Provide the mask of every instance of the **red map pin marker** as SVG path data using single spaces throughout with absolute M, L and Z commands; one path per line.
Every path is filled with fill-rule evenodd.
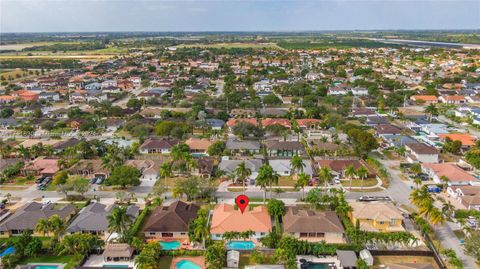
M 249 203 L 249 199 L 245 194 L 244 196 L 243 194 L 236 197 L 235 202 L 239 208 L 242 214 L 243 214 L 245 210 Z

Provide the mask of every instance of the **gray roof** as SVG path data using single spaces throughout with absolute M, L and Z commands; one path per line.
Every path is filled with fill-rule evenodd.
M 291 164 L 291 160 L 289 159 L 270 159 L 269 161 L 269 165 L 271 166 L 273 170 L 279 173 L 283 173 L 285 171 L 289 171 L 292 169 Z M 310 160 L 306 159 L 303 160 L 304 168 L 303 173 L 304 173 L 311 176 L 313 175 L 313 171 L 312 166 Z
M 106 231 L 108 227 L 108 222 L 107 217 L 115 206 L 116 205 L 108 207 L 106 205 L 99 203 L 92 203 L 81 210 L 76 218 L 72 222 L 67 229 L 67 232 L 72 233 L 82 231 L 100 231 L 98 232 Z M 127 214 L 135 218 L 138 216 L 139 207 L 132 205 L 127 208 Z
M 230 150 L 259 150 L 260 148 L 260 144 L 258 141 L 250 140 L 241 140 L 229 139 L 226 144 L 226 148 Z
M 225 121 L 219 119 L 209 118 L 211 119 L 206 119 L 206 122 L 209 126 L 214 127 L 223 127 L 225 125 Z
M 262 160 L 258 159 L 252 159 L 248 160 L 222 160 L 218 166 L 219 170 L 223 171 L 227 173 L 231 173 L 235 171 L 236 167 L 243 161 L 245 161 L 245 163 L 246 167 L 250 169 L 253 172 L 258 172 L 259 168 L 263 164 Z
M 68 204 L 61 208 L 55 208 L 55 204 L 51 203 L 43 204 L 35 202 L 31 202 L 17 209 L 14 214 L 10 216 L 0 224 L 0 231 L 23 230 L 34 230 L 36 225 L 40 219 L 47 219 L 53 215 L 57 215 L 64 220 L 75 213 L 75 206 Z

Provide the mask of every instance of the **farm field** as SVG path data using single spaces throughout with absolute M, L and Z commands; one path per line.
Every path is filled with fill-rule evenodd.
M 282 49 L 275 43 L 261 43 L 245 42 L 247 43 L 239 42 L 235 42 L 231 43 L 223 43 L 201 44 L 187 44 L 175 46 L 178 48 L 190 48 L 194 47 L 205 48 L 258 48 Z

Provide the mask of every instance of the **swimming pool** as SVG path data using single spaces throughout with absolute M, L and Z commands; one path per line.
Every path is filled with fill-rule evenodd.
M 161 246 L 162 250 L 175 250 L 180 248 L 181 244 L 179 241 L 171 241 L 167 242 L 159 242 Z
M 58 269 L 58 266 L 54 265 L 37 265 L 36 264 L 35 269 Z
M 231 242 L 227 243 L 227 249 L 240 250 L 251 250 L 255 248 L 255 244 L 251 241 L 229 241 Z
M 14 247 L 12 246 L 10 246 L 1 253 L 0 252 L 0 257 L 3 257 L 7 255 L 15 253 L 14 252 Z
M 201 269 L 201 267 L 200 266 L 196 264 L 191 261 L 187 260 L 180 260 L 180 261 L 175 264 L 177 265 L 175 265 L 177 269 Z

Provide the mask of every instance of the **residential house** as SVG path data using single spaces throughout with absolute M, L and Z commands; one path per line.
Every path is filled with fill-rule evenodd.
M 179 143 L 179 141 L 175 139 L 169 139 L 153 138 L 149 138 L 144 141 L 144 142 L 140 147 L 140 153 L 143 154 L 154 154 L 158 153 L 165 154 L 169 154 L 172 147 Z
M 260 152 L 261 146 L 259 141 L 253 140 L 239 140 L 231 138 L 227 140 L 226 145 L 226 149 L 228 149 L 232 154 L 247 155 L 259 154 Z
M 132 160 L 126 160 L 125 165 L 131 166 L 136 168 L 143 174 L 140 178 L 142 185 L 149 185 L 153 186 L 155 182 L 156 182 L 160 175 L 160 168 L 162 161 L 157 160 L 145 159 L 136 159 Z
M 380 124 L 375 126 L 376 134 L 380 136 L 381 135 L 399 135 L 402 133 L 402 129 L 394 125 L 388 124 Z
M 295 155 L 297 155 L 301 156 L 305 155 L 305 149 L 302 143 L 298 141 L 282 141 L 272 140 L 268 140 L 264 142 L 266 150 L 268 156 L 275 157 L 291 157 Z
M 407 156 L 407 160 L 412 163 L 416 162 L 427 163 L 438 163 L 438 155 L 439 153 L 437 149 L 431 146 L 427 145 L 423 143 L 407 143 L 409 144 L 405 144 L 405 148 L 409 154 Z
M 427 105 L 434 104 L 438 103 L 438 98 L 434 95 L 414 95 L 410 97 L 410 100 L 416 103 L 417 104 L 423 104 Z
M 457 105 L 462 104 L 464 104 L 468 101 L 466 101 L 464 96 L 454 95 L 441 95 L 438 100 L 444 103 L 449 104 L 453 104 Z
M 344 233 L 344 229 L 340 220 L 336 213 L 332 211 L 326 211 L 322 212 L 318 211 L 301 209 L 297 207 L 289 207 L 286 212 L 285 216 L 283 218 L 283 228 L 284 232 L 301 240 L 306 240 L 310 242 L 317 242 L 324 241 L 328 243 L 345 243 Z
M 448 194 L 460 201 L 467 209 L 475 209 L 480 211 L 480 186 L 461 185 L 459 186 L 449 186 L 447 189 Z
M 375 172 L 371 169 L 365 161 L 360 159 L 324 159 L 316 158 L 315 160 L 319 168 L 320 167 L 327 167 L 333 172 L 331 173 L 339 178 L 345 177 L 344 173 L 348 166 L 353 166 L 357 171 L 361 166 L 365 167 L 368 173 L 367 178 L 375 178 L 376 176 Z
M 459 141 L 462 143 L 462 147 L 463 149 L 467 149 L 470 147 L 475 145 L 476 143 L 476 137 L 472 136 L 471 134 L 465 133 L 453 133 L 449 134 L 440 134 L 439 136 L 441 139 L 445 141 L 448 138 L 452 140 L 453 141 Z
M 291 123 L 290 120 L 282 118 L 266 118 L 261 121 L 263 127 L 266 128 L 270 126 L 277 125 L 279 125 L 288 129 L 292 128 L 291 127 Z
M 361 230 L 376 232 L 388 232 L 403 231 L 405 230 L 403 226 L 404 217 L 400 211 L 390 202 L 352 202 L 349 203 L 352 208 L 350 215 L 351 220 L 354 225 L 359 221 Z
M 200 208 L 198 205 L 191 203 L 186 203 L 182 201 L 177 201 L 168 206 L 158 206 L 148 218 L 144 227 L 143 232 L 146 238 L 151 239 L 188 239 L 188 226 L 191 220 L 195 219 Z
M 289 159 L 269 159 L 269 164 L 275 172 L 276 172 L 281 176 L 290 176 L 292 175 L 292 171 L 291 160 Z M 311 178 L 313 175 L 313 169 L 311 165 L 311 163 L 309 159 L 304 159 L 303 162 L 304 166 L 303 168 L 303 172 Z
M 113 208 L 114 208 L 118 205 L 112 205 L 108 206 L 104 204 L 94 202 L 81 209 L 77 216 L 75 217 L 66 230 L 68 234 L 79 233 L 88 233 L 99 236 L 106 240 L 109 234 L 108 229 L 109 223 L 107 218 L 110 214 Z M 139 212 L 139 208 L 134 205 L 129 205 L 127 208 L 127 214 L 133 222 L 138 216 Z
M 233 174 L 240 163 L 245 162 L 245 166 L 252 172 L 249 178 L 251 180 L 255 180 L 258 174 L 259 168 L 262 166 L 263 162 L 262 160 L 258 159 L 235 160 L 222 159 L 218 165 L 218 169 L 228 175 L 229 174 Z
M 58 205 L 51 203 L 44 203 L 30 202 L 16 209 L 13 214 L 4 219 L 0 224 L 0 236 L 4 237 L 20 235 L 25 231 L 29 231 L 34 232 L 34 235 L 39 236 L 45 236 L 34 231 L 39 219 L 47 219 L 54 215 L 56 215 L 66 222 L 68 222 L 75 213 L 77 208 L 74 205 L 70 204 L 60 207 Z
M 60 169 L 59 165 L 58 164 L 58 159 L 46 159 L 42 157 L 39 157 L 34 160 L 28 163 L 24 166 L 23 171 L 22 171 L 24 175 L 46 176 L 50 176 L 50 177 L 57 173 Z
M 266 236 L 271 231 L 272 225 L 271 218 L 266 207 L 262 205 L 255 207 L 251 209 L 247 207 L 243 213 L 232 205 L 228 204 L 219 204 L 214 207 L 210 228 L 210 233 L 213 240 L 221 240 L 224 233 L 229 232 L 241 232 L 252 231 L 254 234 L 249 238 L 257 240 Z
M 296 119 L 298 128 L 302 129 L 303 130 L 313 130 L 318 129 L 319 125 L 320 125 L 321 121 L 317 119 L 312 119 L 306 118 L 308 119 Z
M 210 140 L 201 138 L 196 138 L 192 137 L 185 141 L 185 144 L 189 146 L 190 150 L 190 153 L 197 155 L 208 155 L 208 149 L 214 142 Z
M 69 169 L 70 174 L 74 175 L 78 175 L 83 177 L 90 178 L 98 177 L 107 178 L 109 174 L 109 172 L 107 168 L 105 168 L 101 159 L 82 159 L 84 160 L 80 160 Z
M 213 130 L 221 130 L 225 124 L 225 122 L 223 120 L 211 118 L 210 119 L 206 119 L 206 124 Z
M 432 178 L 435 183 L 442 184 L 446 183 L 441 178 L 448 178 L 448 185 L 470 185 L 479 181 L 475 177 L 453 163 L 423 163 L 422 168 L 423 172 L 427 174 Z

